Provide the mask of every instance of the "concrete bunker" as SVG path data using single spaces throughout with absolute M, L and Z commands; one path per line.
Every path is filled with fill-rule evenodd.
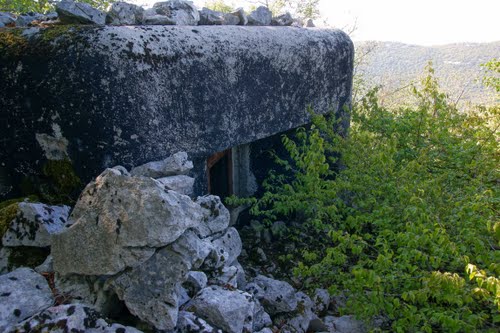
M 0 200 L 21 195 L 19 185 L 27 175 L 39 173 L 47 160 L 69 160 L 84 184 L 107 167 L 122 165 L 128 168 L 150 161 L 162 159 L 178 151 L 186 151 L 194 163 L 195 194 L 207 193 L 249 195 L 254 192 L 261 177 L 262 151 L 277 143 L 280 134 L 308 123 L 310 118 L 305 108 L 310 104 L 317 113 L 333 112 L 343 118 L 343 107 L 350 104 L 354 49 L 350 39 L 343 31 L 328 29 L 305 29 L 290 27 L 204 26 L 65 26 L 50 28 L 4 29 L 0 31 L 0 89 Z

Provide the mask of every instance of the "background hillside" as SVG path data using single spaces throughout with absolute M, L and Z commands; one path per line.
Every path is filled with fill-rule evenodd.
M 495 103 L 495 96 L 493 91 L 482 87 L 480 80 L 483 75 L 483 71 L 480 65 L 494 58 L 498 58 L 500 54 L 500 41 L 489 43 L 465 43 L 436 46 L 422 46 L 391 42 L 355 42 L 358 55 L 365 56 L 363 60 L 356 70 L 365 77 L 369 87 L 376 85 L 382 85 L 382 94 L 384 102 L 390 104 L 400 103 L 407 98 L 407 89 L 400 89 L 423 75 L 423 70 L 427 63 L 431 60 L 442 90 L 448 92 L 452 100 L 458 100 L 462 103 L 471 102 L 475 104 L 482 104 L 491 105 Z

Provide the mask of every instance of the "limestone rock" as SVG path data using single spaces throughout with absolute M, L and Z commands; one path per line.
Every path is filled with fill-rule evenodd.
M 368 331 L 362 321 L 357 320 L 352 316 L 346 316 L 338 317 L 328 316 L 322 319 L 328 328 L 329 332 L 344 333 L 363 333 Z
M 4 332 L 9 326 L 14 325 L 23 320 L 51 306 L 54 300 L 50 289 L 44 277 L 32 270 L 27 268 L 20 268 L 10 273 L 6 274 L 0 276 L 0 331 Z
M 199 25 L 220 25 L 224 24 L 224 13 L 217 11 L 212 10 L 204 7 L 199 13 L 200 16 Z
M 315 292 L 313 299 L 315 306 L 314 312 L 320 314 L 326 314 L 330 304 L 330 297 L 329 292 L 325 289 L 316 289 Z
M 170 190 L 189 196 L 193 195 L 193 188 L 195 179 L 191 177 L 184 175 L 175 175 L 177 176 L 172 176 L 156 179 L 156 181 L 160 183 L 165 189 Z
M 15 17 L 11 14 L 6 12 L 0 12 L 0 28 L 5 26 L 9 26 L 14 25 L 16 21 Z
M 59 274 L 55 274 L 55 287 L 59 293 L 59 294 L 72 303 L 81 303 L 90 305 L 98 311 L 106 315 L 113 311 L 117 306 L 116 294 L 105 277 L 89 276 L 85 276 L 73 274 L 62 276 Z
M 272 20 L 271 24 L 275 26 L 291 26 L 293 22 L 293 18 L 291 14 L 288 12 L 286 13 L 272 18 Z
M 53 267 L 53 257 L 50 255 L 49 255 L 44 262 L 40 265 L 34 268 L 35 271 L 41 274 L 42 273 L 52 273 L 54 272 Z
M 312 19 L 307 19 L 305 23 L 304 22 L 304 27 L 310 28 L 315 27 L 315 25 Z
M 193 267 L 198 268 L 211 250 L 205 246 L 210 243 L 198 238 L 194 232 L 188 230 L 174 243 L 167 247 L 161 249 L 146 262 L 122 274 L 111 282 L 119 298 L 123 300 L 130 311 L 144 321 L 149 323 L 159 330 L 171 330 L 176 326 L 178 309 L 181 304 L 181 286 L 186 280 L 189 272 Z
M 224 17 L 223 25 L 240 25 L 241 19 L 240 21 L 240 16 L 236 15 L 232 13 L 226 13 L 225 12 Z
M 205 273 L 200 271 L 190 271 L 187 276 L 187 278 L 184 284 L 183 283 L 183 287 L 187 289 L 189 295 L 192 297 L 197 294 L 200 290 L 204 289 L 207 285 L 207 281 L 208 281 L 207 277 Z
M 63 233 L 54 236 L 52 250 L 55 271 L 64 274 L 76 273 L 86 275 L 109 275 L 118 273 L 127 267 L 134 267 L 144 262 L 154 254 L 156 248 L 172 243 L 189 228 L 199 225 L 202 214 L 200 206 L 194 203 L 186 196 L 162 189 L 155 180 L 149 178 L 123 176 L 118 170 L 107 169 L 84 189 L 70 217 L 75 223 Z
M 144 10 L 142 7 L 131 4 L 124 2 L 114 2 L 106 16 L 106 23 L 113 25 L 137 25 L 142 23 L 144 14 Z
M 79 2 L 77 3 L 71 0 L 64 0 L 55 4 L 56 11 L 59 16 L 60 21 L 65 24 L 93 24 L 104 25 L 106 20 L 106 15 L 101 11 L 92 7 L 92 6 L 86 3 Z
M 267 7 L 263 6 L 259 6 L 259 7 L 248 15 L 248 25 L 259 26 L 267 26 L 271 25 L 272 19 L 272 13 Z
M 210 279 L 210 285 L 217 285 L 225 287 L 229 287 L 237 289 L 238 287 L 238 273 L 239 269 L 235 266 L 226 266 L 219 269 L 214 277 Z
M 47 19 L 48 18 L 44 15 L 39 13 L 29 13 L 25 14 L 22 14 L 17 17 L 15 23 L 16 27 L 24 27 L 29 25 L 34 21 L 46 21 Z
M 179 296 L 178 290 L 185 279 L 191 265 L 188 259 L 168 248 L 160 249 L 152 258 L 141 265 L 117 277 L 112 283 L 115 290 L 119 298 L 124 301 L 131 313 L 160 330 L 171 330 L 175 328 L 178 318 Z
M 188 333 L 186 332 L 193 333 L 222 333 L 222 330 L 214 328 L 204 320 L 198 317 L 191 312 L 184 311 L 180 311 L 178 317 L 177 328 L 176 332 L 183 333 Z
M 11 251 L 11 249 L 3 247 L 1 247 L 0 250 L 0 275 L 3 274 L 7 273 L 9 270 L 9 258 Z
M 144 16 L 143 21 L 144 25 L 175 25 L 175 22 L 170 18 L 166 16 L 153 14 L 154 15 L 148 15 Z
M 9 247 L 23 246 L 40 247 L 46 247 L 51 246 L 52 236 L 65 230 L 71 225 L 68 221 L 68 217 L 70 210 L 70 206 L 51 206 L 40 203 L 36 203 L 20 202 L 18 206 L 17 216 L 10 224 L 8 229 L 2 239 L 3 245 Z
M 170 0 L 165 2 L 159 2 L 154 4 L 153 7 L 157 15 L 165 16 L 171 21 L 173 25 L 197 25 L 200 18 L 198 11 L 191 1 L 177 0 Z
M 211 241 L 213 249 L 205 261 L 205 267 L 212 268 L 219 268 L 225 266 L 230 266 L 237 258 L 241 252 L 242 248 L 242 243 L 238 233 L 235 228 L 231 227 L 225 233 L 213 236 Z
M 134 168 L 129 172 L 133 176 L 141 176 L 155 178 L 160 178 L 168 176 L 178 175 L 185 174 L 190 171 L 193 167 L 192 161 L 188 160 L 187 153 L 183 152 L 179 152 L 161 161 L 156 161 L 147 163 L 143 165 Z
M 253 331 L 258 331 L 272 324 L 272 322 L 271 318 L 262 305 L 256 300 L 254 300 L 255 303 L 253 319 Z
M 235 16 L 238 17 L 239 21 L 238 25 L 247 25 L 248 23 L 248 18 L 243 8 L 239 8 L 234 11 L 235 12 L 230 13 L 230 14 Z
M 261 275 L 258 275 L 253 281 L 246 286 L 245 290 L 254 295 L 255 298 L 259 300 L 269 314 L 275 314 L 285 312 L 291 312 L 295 310 L 297 306 L 297 301 L 294 288 L 289 284 L 287 282 L 275 280 Z
M 194 298 L 190 302 L 186 307 L 186 311 L 192 311 L 197 316 L 202 318 L 215 327 L 219 328 L 228 333 L 241 333 L 245 329 L 252 332 L 253 316 L 255 304 L 249 294 L 239 290 L 229 290 L 216 286 L 212 286 L 204 289 Z
M 283 328 L 282 327 L 283 332 L 300 333 L 305 333 L 309 331 L 318 332 L 325 331 L 328 329 L 313 311 L 314 304 L 310 298 L 305 294 L 301 292 L 297 292 L 296 296 L 297 306 L 297 311 L 289 314 L 283 314 L 274 320 L 287 322 Z
M 219 232 L 221 232 L 228 228 L 230 221 L 230 214 L 228 210 L 222 203 L 219 197 L 211 195 L 205 195 L 207 196 L 198 197 L 196 201 L 203 209 L 203 215 L 202 222 L 197 228 L 200 237 L 204 238 Z
M 68 304 L 48 308 L 12 328 L 12 332 L 20 333 L 39 332 L 53 332 L 57 333 L 68 332 L 109 333 L 140 333 L 140 331 L 132 327 L 127 327 L 116 323 L 110 324 L 104 320 L 100 314 L 94 309 L 88 306 L 81 304 Z

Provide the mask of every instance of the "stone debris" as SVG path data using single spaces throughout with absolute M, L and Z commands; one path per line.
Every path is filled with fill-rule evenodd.
M 155 180 L 160 183 L 167 190 L 171 190 L 188 196 L 192 196 L 194 191 L 193 190 L 195 179 L 191 177 L 184 175 L 177 175 L 173 176 L 166 177 L 160 178 Z
M 186 229 L 199 225 L 202 217 L 201 207 L 190 200 L 190 198 L 172 191 L 166 191 L 152 178 L 125 176 L 115 169 L 107 169 L 84 189 L 70 217 L 74 224 L 63 233 L 54 236 L 52 248 L 55 270 L 62 274 L 108 275 L 117 273 L 128 267 L 134 267 L 144 262 L 154 254 L 156 248 L 170 244 L 183 234 Z
M 0 28 L 2 27 L 15 25 L 16 21 L 16 19 L 12 14 L 5 12 L 0 12 Z
M 32 26 L 45 26 L 56 24 L 139 25 L 182 25 L 186 26 L 207 25 L 227 25 L 284 26 L 311 27 L 315 26 L 312 20 L 303 21 L 295 19 L 288 12 L 275 17 L 267 7 L 261 6 L 247 15 L 242 8 L 237 8 L 234 12 L 226 13 L 215 11 L 205 7 L 198 11 L 192 1 L 180 0 L 171 0 L 155 3 L 152 8 L 146 9 L 136 5 L 121 1 L 112 3 L 107 13 L 94 8 L 90 4 L 68 0 L 63 0 L 55 4 L 56 12 L 47 14 L 35 13 L 29 13 L 16 16 L 12 13 L 0 12 L 0 27 L 11 26 L 23 27 Z
M 134 168 L 129 172 L 133 176 L 139 176 L 155 178 L 155 179 L 170 176 L 178 175 L 182 175 L 188 173 L 193 167 L 192 161 L 188 160 L 187 153 L 185 152 L 179 152 L 172 155 L 161 161 L 150 162 L 140 166 Z
M 272 19 L 272 13 L 267 7 L 263 6 L 259 6 L 259 7 L 249 14 L 247 18 L 248 18 L 248 25 L 259 26 L 267 26 L 271 25 Z
M 51 306 L 54 301 L 51 291 L 44 277 L 33 270 L 28 268 L 19 268 L 12 272 L 0 276 L 0 332 L 5 332 L 9 327 L 18 323 Z
M 155 14 L 155 16 L 158 15 L 166 17 L 166 24 L 175 25 L 197 25 L 200 19 L 200 16 L 197 9 L 191 1 L 175 0 L 170 0 L 168 1 L 155 3 L 152 8 Z M 148 17 L 151 12 L 147 11 L 146 14 Z
M 144 10 L 142 7 L 131 4 L 124 2 L 116 2 L 112 4 L 110 9 L 107 14 L 106 19 L 106 24 L 117 25 L 138 25 L 142 24 L 144 16 Z
M 272 20 L 271 24 L 274 26 L 291 26 L 293 23 L 293 18 L 291 14 L 287 12 L 287 13 L 279 15 L 280 16 L 274 17 L 273 16 Z
M 66 305 L 62 305 L 49 308 L 18 324 L 6 332 L 19 333 L 44 332 L 63 332 L 116 333 L 139 333 L 142 332 L 132 327 L 124 326 L 116 323 L 110 324 L 94 309 L 85 305 L 79 304 L 70 304 Z
M 98 9 L 93 8 L 90 4 L 79 2 L 75 2 L 71 0 L 64 0 L 55 4 L 56 11 L 61 22 L 65 24 L 89 24 L 104 25 L 106 22 L 106 14 Z
M 70 206 L 51 206 L 40 203 L 35 203 L 19 202 L 16 218 L 10 224 L 2 239 L 2 244 L 7 247 L 29 246 L 32 247 L 47 247 L 51 246 L 53 235 L 60 233 L 68 228 L 72 224 L 67 220 L 70 210 Z
M 233 333 L 241 333 L 244 329 L 251 332 L 253 325 L 253 318 L 255 303 L 252 299 L 251 295 L 245 292 L 238 290 L 230 290 L 217 286 L 210 286 L 200 291 L 186 306 L 186 310 L 192 312 L 197 316 L 202 318 L 215 327 L 221 328 L 224 332 Z
M 352 316 L 344 316 L 338 317 L 330 316 L 326 316 L 323 320 L 328 329 L 329 332 L 342 333 L 363 333 L 368 331 L 365 326 L 363 322 L 357 320 Z
M 326 290 L 317 290 L 313 300 L 286 283 L 259 274 L 248 283 L 245 271 L 238 261 L 242 248 L 242 242 L 237 229 L 229 226 L 230 214 L 217 195 L 199 196 L 195 201 L 182 193 L 182 186 L 166 185 L 173 179 L 193 179 L 184 175 L 165 176 L 155 180 L 149 176 L 164 173 L 166 169 L 182 173 L 193 166 L 184 153 L 179 153 L 162 161 L 144 164 L 141 171 L 130 173 L 122 166 L 107 169 L 85 188 L 68 219 L 69 207 L 27 203 L 20 203 L 23 218 L 32 221 L 54 219 L 60 215 L 66 224 L 57 228 L 50 241 L 39 242 L 39 245 L 52 245 L 51 254 L 36 270 L 46 275 L 52 273 L 57 303 L 72 303 L 53 307 L 54 297 L 44 277 L 30 269 L 22 268 L 0 277 L 0 330 L 8 332 L 31 332 L 35 328 L 42 331 L 58 326 L 56 332 L 74 331 L 135 333 L 140 331 L 134 328 L 111 323 L 104 319 L 123 307 L 139 320 L 155 330 L 176 333 L 197 332 L 214 333 L 225 332 L 232 333 L 255 332 L 268 333 L 273 331 L 301 333 L 310 332 L 347 332 L 358 324 L 349 317 L 327 317 L 323 320 L 316 314 L 331 315 L 328 309 L 332 299 Z M 250 229 L 261 236 L 263 225 L 254 222 Z M 0 248 L 1 257 L 8 257 L 12 248 Z M 269 230 L 269 238 L 282 233 Z M 284 227 L 277 222 L 275 229 Z M 0 264 L 1 273 L 7 270 Z M 259 272 L 250 267 L 251 272 Z
M 295 310 L 297 306 L 296 292 L 291 285 L 283 281 L 276 280 L 260 275 L 258 275 L 255 279 L 246 286 L 245 290 L 252 294 L 255 298 L 259 300 L 270 315 L 284 312 L 291 312 Z

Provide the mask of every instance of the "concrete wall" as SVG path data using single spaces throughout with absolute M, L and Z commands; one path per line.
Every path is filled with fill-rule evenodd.
M 86 182 L 105 168 L 119 164 L 128 167 L 163 158 L 179 150 L 187 151 L 197 165 L 196 174 L 202 175 L 204 158 L 212 153 L 267 137 L 307 123 L 306 105 L 312 104 L 316 112 L 340 111 L 343 105 L 350 103 L 354 49 L 351 40 L 342 31 L 285 27 L 201 26 L 196 27 L 158 26 L 113 27 L 66 26 L 53 28 L 1 29 L 0 35 L 0 198 L 16 195 L 16 186 L 24 175 L 38 172 L 46 159 L 70 158 L 79 176 Z

